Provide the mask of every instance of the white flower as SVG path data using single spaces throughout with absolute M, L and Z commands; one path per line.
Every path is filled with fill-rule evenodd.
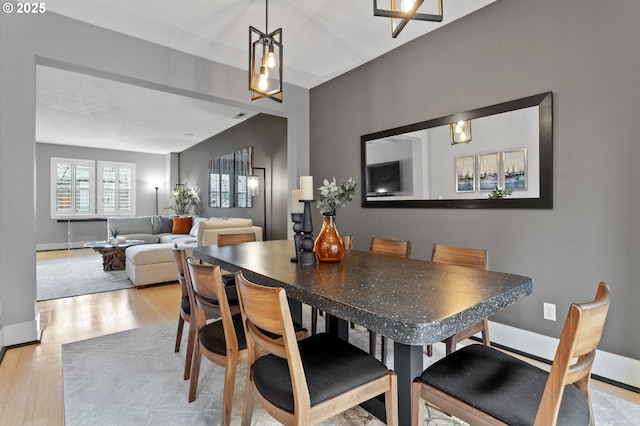
M 323 181 L 323 185 L 318 188 L 320 194 L 320 198 L 317 205 L 323 214 L 328 215 L 334 215 L 337 207 L 344 206 L 353 199 L 356 186 L 355 178 L 351 177 L 343 184 L 339 186 L 337 185 L 335 176 L 331 181 L 324 179 Z

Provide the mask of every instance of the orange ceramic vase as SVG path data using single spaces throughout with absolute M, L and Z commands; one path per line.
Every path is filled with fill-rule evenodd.
M 345 256 L 345 246 L 343 241 L 339 234 L 335 225 L 335 215 L 325 215 L 323 218 L 323 225 L 319 234 L 315 241 L 314 248 L 316 258 L 321 262 L 338 262 Z

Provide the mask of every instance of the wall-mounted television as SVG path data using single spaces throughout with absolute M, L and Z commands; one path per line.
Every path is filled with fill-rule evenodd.
M 367 196 L 385 196 L 392 195 L 396 192 L 401 191 L 401 182 L 400 161 L 392 161 L 383 163 L 371 164 L 367 165 Z

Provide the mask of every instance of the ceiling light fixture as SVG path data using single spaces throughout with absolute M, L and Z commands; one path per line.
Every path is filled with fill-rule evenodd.
M 265 32 L 264 33 L 251 26 L 249 28 L 249 89 L 251 93 L 251 100 L 254 101 L 266 97 L 278 102 L 282 102 L 282 59 L 283 55 L 282 40 L 282 27 L 268 34 L 268 0 L 265 0 L 266 6 Z
M 450 124 L 451 144 L 468 143 L 471 141 L 471 120 L 462 120 Z
M 437 22 L 442 22 L 443 16 L 442 0 L 436 0 L 437 4 L 437 14 L 418 13 L 418 9 L 424 4 L 424 0 L 389 0 L 390 4 L 390 9 L 384 9 L 378 8 L 378 0 L 373 0 L 374 10 L 374 16 L 379 16 L 391 18 L 392 32 L 392 37 L 395 39 L 410 20 L 417 20 Z

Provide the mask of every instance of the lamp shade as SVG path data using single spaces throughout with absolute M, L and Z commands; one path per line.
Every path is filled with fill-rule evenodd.
M 249 193 L 252 196 L 257 196 L 259 192 L 259 180 L 257 175 L 250 175 L 248 176 L 247 177 L 247 185 Z

